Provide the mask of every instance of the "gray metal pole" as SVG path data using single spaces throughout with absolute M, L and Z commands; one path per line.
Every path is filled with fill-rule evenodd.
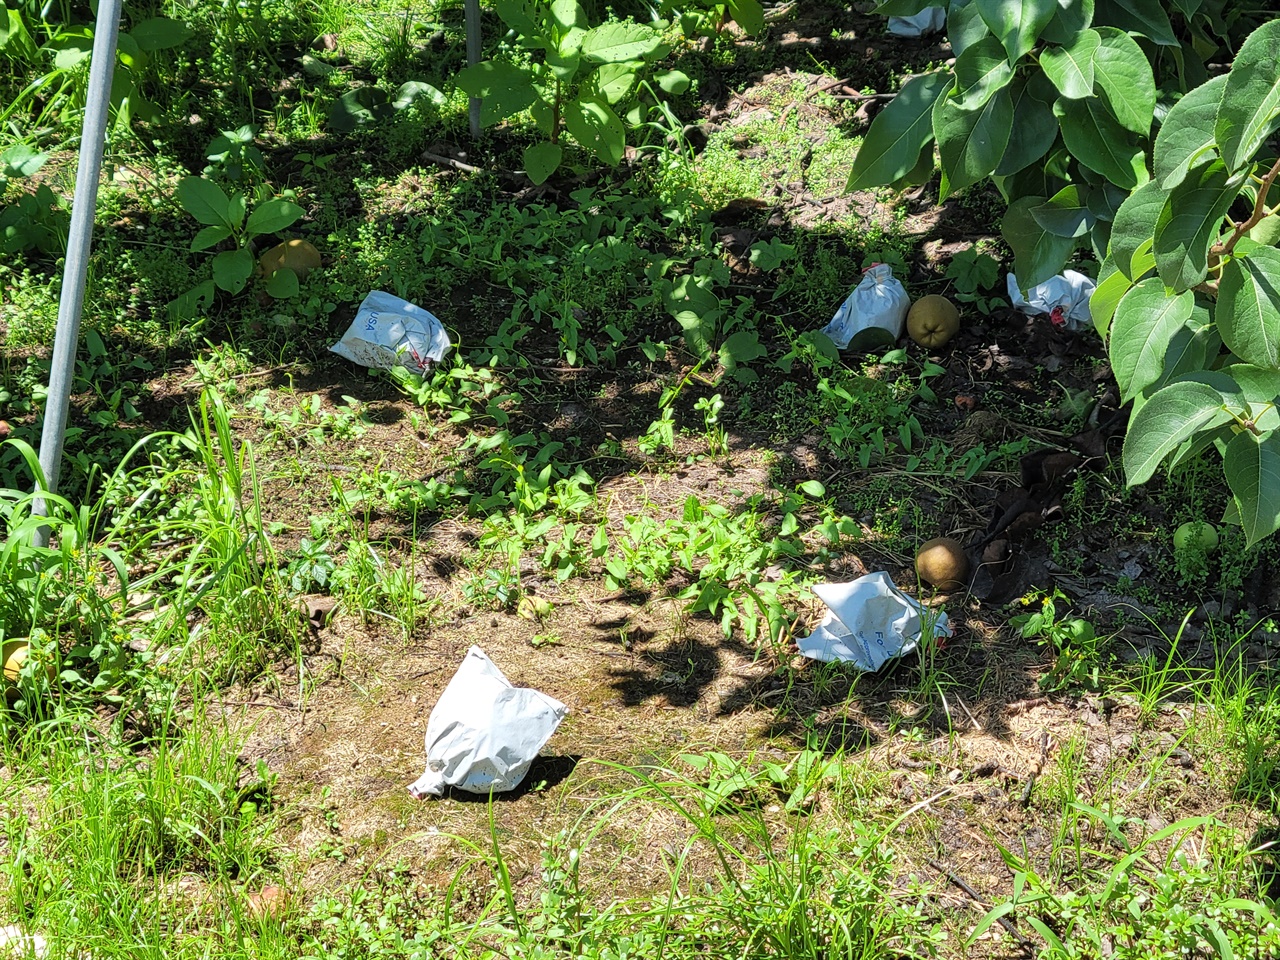
M 122 0 L 99 0 L 89 78 L 59 309 L 39 454 L 39 460 L 49 492 L 57 491 L 73 379 L 100 175 L 105 147 L 105 139 L 122 5 Z M 38 546 L 47 545 L 50 530 L 42 526 L 35 536 Z M 44 500 L 37 500 L 34 511 L 39 515 L 47 515 Z
M 481 20 L 480 0 L 464 0 L 466 40 L 468 65 L 473 66 L 480 61 L 482 51 Z M 470 132 L 473 139 L 478 139 L 481 133 L 481 98 L 470 98 L 469 105 Z

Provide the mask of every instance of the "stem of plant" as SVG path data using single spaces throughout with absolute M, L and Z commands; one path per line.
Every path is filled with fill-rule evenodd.
M 1214 245 L 1210 252 L 1209 263 L 1214 264 L 1222 257 L 1230 254 L 1240 239 L 1269 214 L 1265 205 L 1270 188 L 1280 173 L 1280 160 L 1278 158 L 1266 175 L 1261 179 L 1254 208 L 1249 218 L 1242 223 L 1235 226 L 1231 236 L 1226 241 Z

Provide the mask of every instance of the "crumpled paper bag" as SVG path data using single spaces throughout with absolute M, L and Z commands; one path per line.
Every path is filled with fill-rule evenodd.
M 431 713 L 425 736 L 428 769 L 407 790 L 417 798 L 442 795 L 448 786 L 479 794 L 512 790 L 520 784 L 533 762 L 567 713 L 566 705 L 536 690 L 514 687 L 478 646 L 472 646 Z
M 893 276 L 891 267 L 886 264 L 876 264 L 866 270 L 862 280 L 843 303 L 833 318 L 821 331 L 832 340 L 838 349 L 868 350 L 894 344 L 902 334 L 906 315 L 910 305 L 910 299 L 902 284 Z
M 934 638 L 952 635 L 946 613 L 934 613 L 896 588 L 886 572 L 875 572 L 846 583 L 816 585 L 813 592 L 829 607 L 828 613 L 809 637 L 797 640 L 800 654 L 822 662 L 838 661 L 848 662 L 864 672 L 876 672 L 887 660 L 912 652 L 917 648 L 926 625 L 932 626 Z
M 1074 332 L 1093 326 L 1089 301 L 1097 285 L 1092 279 L 1076 271 L 1066 270 L 1063 275 L 1055 276 L 1033 287 L 1024 299 L 1014 273 L 1007 274 L 1007 290 L 1012 306 L 1030 315 L 1048 314 L 1053 325 Z
M 452 345 L 442 323 L 430 312 L 398 297 L 381 291 L 373 291 L 363 300 L 353 321 L 339 342 L 331 347 L 331 351 L 351 361 L 370 368 L 389 369 L 401 366 L 422 373 L 433 363 L 440 363 Z
M 887 28 L 889 33 L 900 36 L 909 37 L 919 37 L 942 30 L 946 22 L 946 8 L 937 6 L 928 7 L 916 14 L 908 16 L 893 16 L 889 18 Z

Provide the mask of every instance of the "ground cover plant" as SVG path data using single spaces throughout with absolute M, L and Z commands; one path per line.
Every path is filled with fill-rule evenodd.
M 94 18 L 90 5 L 13 3 L 0 20 L 0 519 L 0 805 L 0 950 L 15 956 L 448 957 L 1268 957 L 1280 953 L 1275 897 L 1280 701 L 1272 678 L 1277 651 L 1274 290 L 1277 24 L 1266 10 L 1208 1 L 947 3 L 942 33 L 900 38 L 885 23 L 925 5 L 500 3 L 482 6 L 480 61 L 467 65 L 464 6 L 453 2 L 184 4 L 127 2 L 62 485 L 36 515 L 40 429 Z M 514 680 L 562 699 L 571 712 L 518 791 L 412 800 L 429 710 L 473 642 Z M 811 588 L 881 569 L 955 628 L 872 675 L 795 656 L 824 611 Z M 818 332 L 872 264 L 888 264 L 913 299 L 940 294 L 960 308 L 954 336 L 844 353 Z M 430 308 L 445 323 L 454 348 L 428 369 L 370 371 L 329 352 L 371 289 Z M 1009 307 L 1008 271 L 1029 285 L 1068 266 L 1097 278 L 1092 327 L 1074 331 Z M 960 590 L 935 591 L 915 576 L 916 548 L 943 535 L 958 538 L 976 568 Z M 478 95 L 485 131 L 472 139 L 468 104 Z

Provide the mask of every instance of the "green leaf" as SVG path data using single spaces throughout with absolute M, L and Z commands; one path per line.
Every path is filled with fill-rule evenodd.
M 1072 156 L 1088 168 L 1100 174 L 1119 186 L 1131 189 L 1147 179 L 1144 153 L 1133 134 L 1120 125 L 1103 100 L 1096 96 L 1080 100 L 1059 99 L 1054 106 L 1054 113 L 1060 120 L 1063 139 Z
M 620 118 L 607 106 L 594 100 L 566 103 L 564 117 L 565 127 L 579 144 L 596 155 L 603 162 L 615 165 L 621 160 L 625 149 L 625 129 Z
M 1160 45 L 1178 47 L 1179 43 L 1173 32 L 1169 18 L 1162 6 L 1161 0 L 1096 0 L 1096 21 L 1118 27 L 1128 32 L 1137 33 Z
M 1119 302 L 1133 285 L 1108 257 L 1101 264 L 1095 290 L 1090 299 L 1090 312 L 1093 325 L 1105 343 L 1108 339 L 1112 318 Z
M 30 177 L 44 165 L 50 155 L 46 152 L 40 152 L 25 144 L 15 144 L 0 152 L 0 177 L 14 178 L 23 177 Z
M 1212 149 L 1215 144 L 1214 125 L 1227 81 L 1227 75 L 1222 75 L 1200 85 L 1183 96 L 1167 113 L 1155 139 L 1153 165 L 1155 178 L 1165 190 L 1171 189 L 1183 180 L 1191 167 L 1212 160 Z
M 826 491 L 822 483 L 816 480 L 807 480 L 798 485 L 799 490 L 810 497 L 816 498 L 824 496 Z
M 764 10 L 760 0 L 727 0 L 727 9 L 734 22 L 749 36 L 755 36 L 763 31 L 765 26 Z
M 247 249 L 241 248 L 233 251 L 228 251 L 216 254 L 212 260 L 213 278 L 218 287 L 231 293 L 236 294 L 243 290 L 253 272 L 254 259 Z
M 558 167 L 562 159 L 563 151 L 559 145 L 548 142 L 542 142 L 525 147 L 523 153 L 525 172 L 534 183 L 539 185 L 545 182 Z
M 273 298 L 278 300 L 291 298 L 299 293 L 299 283 L 297 275 L 291 268 L 281 267 L 274 271 L 266 281 L 265 286 L 266 292 Z
M 1001 42 L 1007 53 L 1010 63 L 1014 64 L 1035 45 L 1041 32 L 1053 18 L 1057 9 L 1056 0 L 973 0 L 981 17 L 991 31 Z
M 1148 181 L 1130 195 L 1120 206 L 1114 218 L 1110 244 L 1112 257 L 1117 267 L 1126 278 L 1136 280 L 1138 275 L 1132 261 L 1139 247 L 1152 241 L 1156 223 L 1167 202 L 1168 194 L 1154 181 Z
M 278 232 L 291 225 L 301 218 L 305 212 L 302 207 L 292 202 L 276 199 L 260 203 L 249 216 L 245 229 L 247 233 L 253 236 Z
M 154 17 L 143 21 L 130 29 L 129 34 L 140 49 L 149 52 L 179 46 L 195 34 L 185 24 L 165 17 Z
M 653 77 L 660 89 L 669 94 L 676 95 L 684 93 L 689 88 L 691 81 L 688 75 L 678 70 L 663 70 L 655 73 Z
M 1007 176 L 1016 173 L 1044 156 L 1057 138 L 1059 125 L 1051 106 L 1054 96 L 1053 88 L 1042 74 L 1033 74 L 1029 80 L 1015 79 L 1010 88 L 1014 106 L 1013 131 L 1003 156 L 995 171 L 998 176 Z
M 526 37 L 532 37 L 542 32 L 541 27 L 542 7 L 538 0 L 493 0 L 493 8 L 500 18 L 517 33 Z
M 968 48 L 991 33 L 983 19 L 976 3 L 972 0 L 955 0 L 949 5 L 947 21 L 947 33 L 952 46 L 953 53 L 959 58 Z
M 1264 368 L 1245 363 L 1227 365 L 1222 371 L 1239 385 L 1241 394 L 1247 403 L 1254 408 L 1275 404 L 1280 397 L 1280 370 Z
M 200 230 L 193 239 L 190 246 L 192 253 L 207 249 L 230 237 L 233 233 L 228 227 L 221 225 L 210 225 Z
M 639 64 L 634 62 L 603 63 L 591 77 L 596 92 L 610 104 L 616 104 L 629 93 L 636 78 Z
M 182 179 L 177 186 L 177 196 L 184 209 L 202 224 L 213 226 L 224 226 L 231 230 L 236 226 L 229 217 L 230 200 L 222 189 L 212 182 L 201 177 L 189 176 Z
M 932 113 L 935 102 L 947 92 L 953 81 L 948 73 L 936 72 L 913 78 L 874 119 L 854 159 L 846 191 L 886 185 L 903 177 L 915 167 L 922 149 L 933 139 Z
M 1062 189 L 1046 202 L 1031 208 L 1032 215 L 1038 224 L 1047 231 L 1058 236 L 1072 239 L 1081 237 L 1091 229 L 1097 219 L 1087 207 L 1086 198 L 1082 198 L 1080 186 L 1071 185 Z
M 1280 369 L 1280 251 L 1272 247 L 1259 247 L 1246 257 L 1233 256 L 1224 263 L 1215 316 L 1219 331 L 1226 346 L 1239 358 L 1260 367 Z
M 1120 301 L 1110 330 L 1109 349 L 1112 369 L 1121 392 L 1122 402 L 1126 402 L 1146 387 L 1158 381 L 1164 369 L 1164 361 L 1171 339 L 1192 315 L 1194 296 L 1188 291 L 1175 296 L 1170 295 L 1159 278 L 1149 278 L 1128 291 Z
M 1227 446 L 1223 459 L 1224 472 L 1239 509 L 1240 520 L 1246 534 L 1247 544 L 1251 546 L 1280 528 L 1280 437 L 1273 433 L 1261 438 L 1248 431 L 1243 431 L 1231 439 Z
M 1092 26 L 1095 11 L 1094 0 L 1058 0 L 1055 16 L 1041 33 L 1041 39 L 1049 43 L 1058 44 L 1069 44 L 1080 32 Z
M 362 86 L 346 92 L 330 106 L 328 114 L 329 125 L 338 133 L 350 133 L 360 125 L 384 118 L 391 113 L 389 98 L 386 92 L 374 86 Z
M 1280 123 L 1280 18 L 1261 26 L 1247 38 L 1237 54 L 1230 70 L 1216 118 L 1214 132 L 1222 157 L 1228 169 L 1234 172 L 1250 165 L 1254 155 Z
M 964 110 L 977 109 L 986 103 L 995 92 L 1007 86 L 1014 73 L 1004 54 L 1003 47 L 995 37 L 988 35 L 972 45 L 957 57 L 954 69 L 957 83 L 957 106 Z
M 795 256 L 796 246 L 784 243 L 781 239 L 774 237 L 769 242 L 757 241 L 750 246 L 750 259 L 753 265 L 762 270 L 769 271 L 776 269 Z
M 1079 33 L 1069 45 L 1045 48 L 1040 55 L 1040 64 L 1045 73 L 1064 97 L 1078 99 L 1090 96 L 1094 93 L 1094 54 L 1099 48 L 1101 41 L 1098 31 L 1087 29 Z
M 727 368 L 731 370 L 749 363 L 766 355 L 767 350 L 760 344 L 757 330 L 738 330 L 723 341 L 718 352 L 721 363 Z
M 1170 192 L 1155 226 L 1153 249 L 1158 273 L 1165 283 L 1177 291 L 1187 289 L 1203 281 L 1208 274 L 1207 257 L 1210 246 L 1217 241 L 1224 218 L 1239 192 L 1247 171 L 1231 176 L 1221 161 L 1216 161 L 1193 172 Z
M 404 83 L 397 89 L 395 98 L 390 101 L 392 109 L 398 111 L 407 108 L 420 97 L 425 97 L 437 106 L 445 103 L 447 99 L 441 90 L 428 83 L 420 81 L 409 81 Z
M 1121 125 L 1143 137 L 1149 136 L 1153 119 L 1156 100 L 1155 80 L 1150 62 L 1136 42 L 1125 33 L 1113 27 L 1100 27 L 1097 31 L 1101 38 L 1101 43 L 1094 56 L 1095 80 L 1101 91 L 1102 98 Z
M 471 97 L 482 97 L 481 120 L 487 127 L 532 106 L 537 98 L 531 75 L 528 70 L 507 62 L 490 60 L 465 68 L 457 74 L 455 81 L 459 87 Z
M 941 161 L 942 173 L 939 202 L 950 194 L 978 182 L 993 173 L 1005 151 L 1013 126 L 1013 106 L 1008 90 L 998 90 L 980 109 L 969 111 L 959 109 L 950 97 L 939 98 L 933 110 L 933 127 Z
M 1025 290 L 1060 273 L 1075 246 L 1074 240 L 1056 236 L 1044 230 L 1035 220 L 1031 210 L 1045 201 L 1045 197 L 1029 196 L 1017 199 L 1008 207 L 1001 225 L 1001 233 L 1015 253 L 1015 273 L 1021 286 Z
M 597 62 L 615 62 L 643 59 L 656 52 L 662 45 L 662 37 L 649 26 L 633 22 L 610 22 L 589 30 L 583 40 L 581 50 L 583 58 Z
M 1122 456 L 1128 486 L 1142 484 L 1150 478 L 1164 458 L 1193 434 L 1220 426 L 1231 419 L 1220 392 L 1203 383 L 1182 381 L 1171 384 L 1156 392 L 1131 421 L 1125 438 Z
M 574 28 L 585 29 L 588 22 L 585 10 L 577 0 L 552 0 L 549 6 L 551 20 L 563 30 L 568 31 Z

